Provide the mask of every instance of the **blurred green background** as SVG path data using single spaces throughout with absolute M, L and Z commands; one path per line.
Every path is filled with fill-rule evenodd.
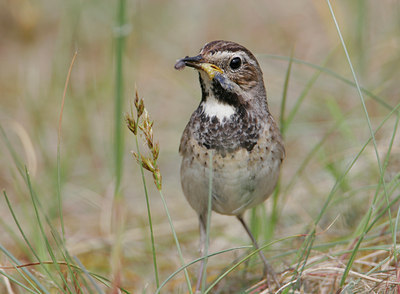
M 188 262 L 198 257 L 197 242 L 197 218 L 186 202 L 180 189 L 178 148 L 181 134 L 192 112 L 198 106 L 200 95 L 197 74 L 191 70 L 177 71 L 172 67 L 178 58 L 195 55 L 206 42 L 218 39 L 232 40 L 245 46 L 255 54 L 262 66 L 271 111 L 278 121 L 286 74 L 290 57 L 319 66 L 338 74 L 339 78 L 305 64 L 293 62 L 287 92 L 286 115 L 303 99 L 285 134 L 287 154 L 281 176 L 280 217 L 274 234 L 280 237 L 303 233 L 318 213 L 336 180 L 370 135 L 356 88 L 342 80 L 354 81 L 326 1 L 316 0 L 258 1 L 126 1 L 126 25 L 117 28 L 117 1 L 1 0 L 0 5 L 0 123 L 16 153 L 27 167 L 44 210 L 55 224 L 59 224 L 57 193 L 57 131 L 64 85 L 73 53 L 77 52 L 66 97 L 62 125 L 61 158 L 61 190 L 67 246 L 72 254 L 78 256 L 88 270 L 110 276 L 110 258 L 114 229 L 112 222 L 115 178 L 114 163 L 115 39 L 121 33 L 126 36 L 123 60 L 124 96 L 124 111 L 129 111 L 129 100 L 134 96 L 135 84 L 153 120 L 155 136 L 161 146 L 160 166 L 163 177 L 163 190 Z M 381 103 L 365 94 L 366 102 L 374 130 L 400 99 L 400 2 L 388 0 L 374 1 L 336 0 L 332 4 L 361 85 L 379 98 Z M 129 152 L 135 148 L 133 137 L 124 126 L 125 140 L 121 193 L 126 211 L 122 255 L 122 285 L 129 291 L 155 290 L 145 201 L 138 167 Z M 338 216 L 331 230 L 318 238 L 321 242 L 351 235 L 368 208 L 379 174 L 374 149 L 371 143 L 346 178 L 320 223 L 323 229 Z M 3 136 L 0 145 L 0 188 L 6 191 L 25 232 L 37 247 L 41 248 L 37 225 L 32 221 L 34 213 L 27 189 L 17 171 Z M 159 196 L 148 176 L 161 281 L 180 266 Z M 249 243 L 234 218 L 213 215 L 211 251 Z M 25 249 L 6 205 L 1 203 L 1 244 L 23 261 L 28 261 L 30 256 Z M 395 122 L 394 116 L 376 135 L 379 153 L 383 160 L 387 153 Z M 399 172 L 400 146 L 396 137 L 385 178 L 390 182 Z M 210 267 L 221 269 L 233 259 L 235 253 L 224 256 L 223 264 L 210 260 Z M 328 137 L 317 152 L 312 153 L 313 149 L 328 132 Z M 303 171 L 297 171 L 311 151 L 311 159 Z M 170 285 L 170 289 L 184 285 L 183 276 Z M 280 247 L 290 251 L 297 244 L 285 243 Z M 0 257 L 0 264 L 7 264 L 7 258 Z M 269 212 L 271 200 L 265 204 Z M 344 122 L 332 130 L 339 121 Z

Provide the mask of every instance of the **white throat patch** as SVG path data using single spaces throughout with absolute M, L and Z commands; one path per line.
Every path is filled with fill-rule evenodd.
M 228 104 L 222 103 L 220 102 L 212 96 L 208 96 L 206 101 L 201 103 L 203 110 L 206 115 L 207 116 L 211 118 L 215 116 L 221 121 L 225 118 L 228 120 L 235 112 L 235 108 L 232 106 Z

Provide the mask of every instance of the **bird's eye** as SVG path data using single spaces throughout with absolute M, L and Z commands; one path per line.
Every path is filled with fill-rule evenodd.
M 236 57 L 231 60 L 229 65 L 231 69 L 235 70 L 239 68 L 241 66 L 242 62 L 240 57 Z

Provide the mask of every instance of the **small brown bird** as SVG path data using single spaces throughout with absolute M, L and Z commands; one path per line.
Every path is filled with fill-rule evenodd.
M 280 132 L 268 108 L 262 71 L 255 57 L 248 49 L 234 42 L 218 40 L 206 44 L 197 56 L 183 58 L 177 61 L 175 68 L 182 69 L 186 66 L 198 69 L 202 95 L 201 102 L 192 115 L 182 135 L 179 151 L 183 158 L 181 166 L 181 183 L 184 194 L 190 204 L 199 215 L 201 252 L 204 253 L 206 238 L 206 227 L 209 193 L 210 153 L 212 157 L 212 210 L 220 214 L 235 215 L 242 224 L 252 241 L 255 248 L 260 248 L 243 219 L 244 211 L 265 201 L 273 191 L 278 179 L 280 168 L 285 152 Z M 275 276 L 264 255 L 259 251 L 264 264 L 264 274 Z M 197 290 L 200 286 L 204 263 L 201 263 L 197 284 Z

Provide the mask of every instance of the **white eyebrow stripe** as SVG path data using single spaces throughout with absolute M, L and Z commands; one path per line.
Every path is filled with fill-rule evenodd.
M 244 52 L 239 52 L 241 53 L 237 54 L 239 56 L 244 60 L 249 63 L 253 65 L 253 66 L 257 66 L 257 64 L 255 60 L 251 58 L 248 54 Z
M 218 51 L 211 55 L 214 60 L 214 58 L 217 59 L 227 59 L 231 58 L 234 54 L 234 52 L 228 51 Z

